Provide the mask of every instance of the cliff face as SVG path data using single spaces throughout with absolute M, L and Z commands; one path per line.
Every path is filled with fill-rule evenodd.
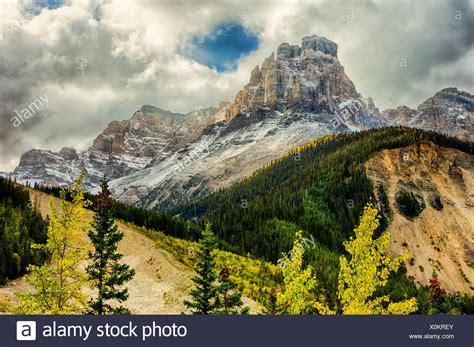
M 214 118 L 219 121 L 206 127 L 200 137 L 166 159 L 155 165 L 111 182 L 111 188 L 116 196 L 129 203 L 137 203 L 147 207 L 164 207 L 229 185 L 247 176 L 268 162 L 284 154 L 294 147 L 303 144 L 312 139 L 331 133 L 362 130 L 386 125 L 370 98 L 365 99 L 358 93 L 337 58 L 337 45 L 325 38 L 312 36 L 304 38 L 301 46 L 291 46 L 285 43 L 278 46 L 276 58 L 273 53 L 251 72 L 248 84 L 236 94 L 234 103 L 222 103 Z
M 386 150 L 379 153 L 366 163 L 366 171 L 374 183 L 376 191 L 380 185 L 388 196 L 388 202 L 392 215 L 388 230 L 391 234 L 391 244 L 388 250 L 396 256 L 409 252 L 409 259 L 406 263 L 408 275 L 413 277 L 419 285 L 428 285 L 433 272 L 436 271 L 443 288 L 451 292 L 457 291 L 474 293 L 474 240 L 473 236 L 474 224 L 474 156 L 452 149 L 440 147 L 430 142 L 424 142 L 417 146 L 410 146 L 402 149 Z M 409 197 L 418 208 L 407 215 L 402 196 Z
M 415 110 L 402 106 L 392 109 L 382 111 L 381 116 L 391 125 L 399 125 L 410 126 L 443 133 L 458 137 L 465 140 L 474 141 L 474 97 L 470 94 L 459 90 L 455 88 L 445 88 L 426 100 Z
M 268 107 L 272 109 L 281 109 L 302 108 L 307 111 L 317 113 L 327 112 L 331 113 L 342 112 L 344 108 L 351 104 L 355 118 L 361 118 L 361 114 L 378 116 L 378 111 L 362 99 L 351 80 L 346 75 L 342 66 L 337 57 L 337 44 L 325 38 L 314 35 L 302 39 L 302 45 L 300 46 L 283 43 L 278 47 L 276 58 L 273 53 L 262 63 L 261 67 L 256 66 L 251 73 L 249 83 L 237 93 L 230 113 L 230 117 L 256 110 L 262 107 Z M 359 119 L 352 119 L 355 126 L 366 127 Z M 353 114 L 349 117 L 354 118 Z
M 203 128 L 214 121 L 215 108 L 199 109 L 186 114 L 177 114 L 151 106 L 145 105 L 140 108 L 130 119 L 121 121 L 113 121 L 95 138 L 91 147 L 78 154 L 74 148 L 64 148 L 57 152 L 34 149 L 22 154 L 18 167 L 14 170 L 13 175 L 19 181 L 57 186 L 69 185 L 77 178 L 82 170 L 86 170 L 86 178 L 85 185 L 87 189 L 96 188 L 101 178 L 105 175 L 111 180 L 128 175 L 162 160 L 171 153 L 179 150 L 187 143 L 196 139 L 201 133 Z

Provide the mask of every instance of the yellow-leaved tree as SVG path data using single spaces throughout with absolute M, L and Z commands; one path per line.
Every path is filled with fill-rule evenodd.
M 47 243 L 41 247 L 48 255 L 48 261 L 41 266 L 31 265 L 28 269 L 30 273 L 26 278 L 26 282 L 32 285 L 34 291 L 19 293 L 19 305 L 16 310 L 20 313 L 29 314 L 79 314 L 84 312 L 88 299 L 81 289 L 86 282 L 86 276 L 81 267 L 82 263 L 87 259 L 87 251 L 84 239 L 85 230 L 88 226 L 85 207 L 90 203 L 85 199 L 82 185 L 85 174 L 81 174 L 80 178 L 75 183 L 73 188 L 61 190 L 60 209 L 55 206 L 53 197 L 50 201 L 50 208 L 52 212 L 49 223 L 47 237 Z M 68 196 L 71 202 L 65 201 Z
M 278 311 L 284 314 L 291 314 L 295 315 L 302 314 L 312 314 L 316 313 L 323 314 L 334 314 L 327 305 L 325 298 L 322 294 L 315 296 L 315 290 L 318 284 L 313 268 L 310 266 L 303 268 L 304 247 L 302 243 L 302 232 L 298 231 L 291 251 L 277 262 L 282 270 L 284 283 L 282 291 L 277 293 L 276 303 Z
M 389 296 L 374 297 L 376 290 L 387 284 L 390 273 L 398 270 L 403 261 L 407 259 L 408 253 L 400 257 L 392 258 L 385 254 L 391 238 L 390 233 L 386 232 L 374 240 L 373 235 L 380 223 L 380 218 L 377 208 L 370 202 L 365 208 L 358 226 L 354 229 L 355 237 L 343 243 L 349 255 L 349 261 L 345 256 L 340 256 L 340 268 L 338 290 L 338 295 L 341 302 L 343 314 L 408 314 L 417 310 L 417 303 L 415 297 L 399 302 L 391 302 Z

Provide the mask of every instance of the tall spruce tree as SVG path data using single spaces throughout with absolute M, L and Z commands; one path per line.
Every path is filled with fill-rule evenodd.
M 219 311 L 220 314 L 249 314 L 249 307 L 243 307 L 242 295 L 242 291 L 238 288 L 237 284 L 233 283 L 230 279 L 230 270 L 226 265 L 221 271 L 219 275 L 219 281 L 220 283 L 219 288 L 221 307 Z
M 93 246 L 93 251 L 88 252 L 91 263 L 86 269 L 88 276 L 92 283 L 92 287 L 98 291 L 97 297 L 89 301 L 90 313 L 99 315 L 108 314 L 130 314 L 129 310 L 122 306 L 113 306 L 108 303 L 112 300 L 122 303 L 128 299 L 128 290 L 122 286 L 133 278 L 135 271 L 125 264 L 118 263 L 123 255 L 118 252 L 118 244 L 123 239 L 124 233 L 118 230 L 113 215 L 113 200 L 107 182 L 105 176 L 101 183 L 101 190 L 97 201 L 94 219 L 92 225 L 94 230 L 87 232 Z
M 192 298 L 191 302 L 187 300 L 183 303 L 189 308 L 190 308 L 193 314 L 202 314 L 207 315 L 214 314 L 218 314 L 221 307 L 221 304 L 219 296 L 219 286 L 217 283 L 217 274 L 215 270 L 215 258 L 216 242 L 213 234 L 211 230 L 211 224 L 207 224 L 202 233 L 202 237 L 199 242 L 199 249 L 197 254 L 197 258 L 195 266 L 196 275 L 191 279 L 194 283 L 194 288 L 189 292 Z

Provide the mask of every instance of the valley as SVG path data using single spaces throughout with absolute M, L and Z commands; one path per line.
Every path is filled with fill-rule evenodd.
M 124 232 L 124 239 L 120 244 L 119 251 L 124 254 L 123 261 L 136 270 L 136 274 L 127 287 L 130 294 L 127 305 L 134 314 L 174 314 L 189 313 L 189 309 L 184 306 L 183 301 L 192 285 L 191 281 L 193 261 L 193 256 L 188 251 L 197 247 L 194 243 L 184 241 L 167 236 L 161 233 L 140 228 L 132 224 L 118 221 L 118 226 L 120 231 Z M 244 259 L 221 251 L 219 255 L 220 266 L 228 265 L 235 269 L 239 283 L 248 283 L 247 294 L 257 298 L 257 293 L 251 293 L 251 286 L 258 276 L 261 266 L 266 266 L 265 264 Z M 4 286 L 0 286 L 0 295 L 9 299 L 11 304 L 17 303 L 15 293 L 32 289 L 22 278 L 11 281 Z M 46 194 L 29 188 L 30 197 L 41 213 L 45 217 L 51 213 L 49 206 L 50 196 Z M 248 298 L 244 298 L 245 304 L 251 308 L 251 312 L 255 314 L 262 310 L 262 304 Z M 247 272 L 246 266 L 254 267 L 256 272 Z M 260 280 L 272 283 L 270 278 L 263 278 Z M 277 274 L 277 269 L 269 264 L 273 271 Z M 58 207 L 58 201 L 56 197 L 54 202 Z M 92 218 L 92 211 L 88 214 Z

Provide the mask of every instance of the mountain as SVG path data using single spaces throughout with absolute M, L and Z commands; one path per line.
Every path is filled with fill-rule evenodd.
M 87 174 L 85 183 L 86 189 L 93 189 L 97 186 L 104 174 L 110 179 L 114 179 L 128 175 L 160 161 L 181 148 L 187 143 L 197 138 L 205 126 L 216 121 L 213 117 L 218 109 L 212 108 L 195 110 L 187 114 L 172 113 L 149 105 L 144 105 L 127 120 L 110 122 L 100 135 L 95 138 L 91 147 L 84 151 L 79 153 L 73 148 L 64 148 L 57 152 L 34 149 L 27 152 L 21 156 L 19 165 L 13 172 L 11 176 L 21 182 L 37 183 L 55 186 L 69 185 L 77 178 L 81 170 L 85 169 Z
M 334 133 L 381 127 L 386 124 L 370 99 L 364 99 L 356 90 L 337 58 L 337 45 L 325 38 L 313 36 L 303 38 L 302 47 L 282 43 L 278 48 L 276 57 L 273 53 L 263 61 L 261 68 L 257 66 L 252 72 L 248 84 L 238 92 L 233 103 L 223 105 L 224 120 L 206 127 L 198 139 L 156 165 L 110 182 L 111 189 L 120 200 L 130 203 L 138 203 L 145 207 L 155 207 L 164 208 L 180 201 L 225 187 L 249 175 L 263 165 L 311 139 Z
M 389 109 L 381 112 L 382 117 L 391 125 L 401 125 L 408 126 L 445 133 L 454 136 L 470 141 L 474 141 L 474 97 L 470 94 L 459 90 L 455 88 L 445 88 L 426 100 L 415 110 L 405 106 L 400 106 L 395 109 Z
M 392 233 L 390 253 L 398 255 L 406 250 L 410 250 L 410 260 L 406 263 L 408 276 L 412 276 L 417 285 L 427 285 L 433 270 L 437 271 L 443 287 L 452 292 L 474 292 L 474 283 L 470 282 L 474 275 L 474 244 L 472 238 L 474 207 L 474 144 L 438 133 L 403 127 L 390 127 L 366 131 L 329 135 L 312 141 L 290 152 L 232 186 L 173 207 L 168 212 L 185 218 L 211 222 L 224 247 L 239 254 L 245 254 L 275 262 L 289 249 L 296 230 L 303 230 L 306 238 L 305 255 L 315 268 L 328 293 L 336 293 L 338 260 L 343 251 L 342 243 L 351 236 L 365 205 L 370 201 L 379 204 L 382 215 L 379 233 L 386 229 Z M 402 298 L 416 284 L 404 281 L 405 277 L 402 272 L 395 281 L 398 286 L 394 293 Z
M 108 176 L 115 197 L 124 202 L 150 208 L 164 209 L 189 199 L 218 190 L 251 175 L 257 169 L 312 139 L 331 134 L 390 126 L 404 125 L 446 133 L 472 141 L 473 96 L 453 88 L 444 89 L 413 110 L 405 106 L 379 112 L 372 99 L 360 96 L 337 57 L 338 45 L 325 38 L 314 35 L 303 38 L 301 45 L 279 44 L 278 49 L 252 70 L 248 83 L 237 93 L 233 102 L 221 102 L 217 108 L 195 110 L 185 114 L 177 114 L 151 106 L 143 106 L 128 120 L 111 122 L 86 151 L 78 152 L 71 148 L 64 148 L 58 152 L 37 149 L 24 153 L 17 168 L 9 175 L 21 182 L 60 185 L 70 184 L 83 167 L 87 170 L 86 188 L 93 191 L 104 174 Z

